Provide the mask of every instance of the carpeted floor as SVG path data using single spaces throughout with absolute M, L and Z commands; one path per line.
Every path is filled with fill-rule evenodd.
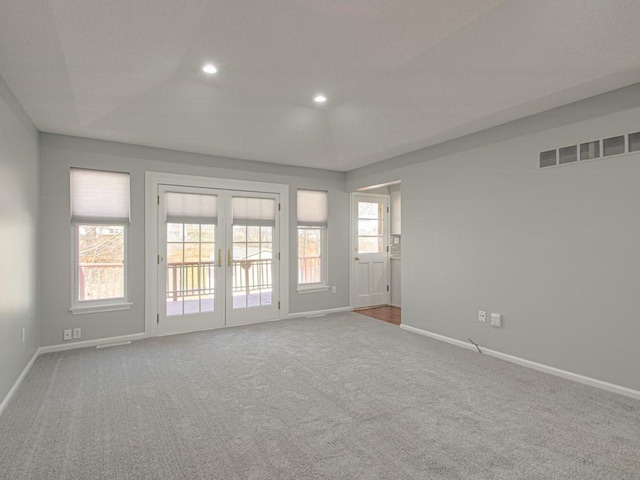
M 521 367 L 407 332 L 386 323 L 350 313 L 144 340 L 125 346 L 102 349 L 91 348 L 41 355 L 0 420 L 0 479 L 506 479 L 619 480 L 640 478 L 640 402 Z

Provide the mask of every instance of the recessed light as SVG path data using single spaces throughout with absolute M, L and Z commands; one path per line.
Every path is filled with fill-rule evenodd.
M 218 70 L 217 69 L 213 64 L 209 63 L 206 63 L 202 68 L 203 72 L 207 73 L 208 74 L 213 74 L 217 73 Z
M 315 96 L 314 101 L 317 103 L 325 103 L 327 100 L 326 96 L 322 95 L 323 94 L 319 94 Z

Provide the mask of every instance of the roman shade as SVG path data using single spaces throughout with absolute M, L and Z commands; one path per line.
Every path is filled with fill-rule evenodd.
M 326 228 L 328 223 L 328 195 L 326 191 L 304 190 L 297 190 L 297 222 L 298 226 L 318 227 Z
M 217 224 L 218 218 L 218 195 L 197 194 L 174 192 L 167 192 L 165 195 L 165 210 L 167 223 L 204 224 Z
M 128 173 L 112 172 L 71 168 L 71 220 L 75 223 L 104 224 L 128 224 L 130 220 L 130 179 Z
M 236 197 L 235 197 L 232 198 L 233 225 L 271 226 L 275 226 L 275 218 L 276 204 L 273 198 Z

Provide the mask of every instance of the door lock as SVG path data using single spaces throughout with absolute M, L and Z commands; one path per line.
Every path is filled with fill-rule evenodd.
M 359 261 L 360 259 L 360 257 L 355 257 L 354 260 Z

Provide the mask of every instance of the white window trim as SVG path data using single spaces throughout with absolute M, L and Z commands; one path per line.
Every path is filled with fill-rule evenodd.
M 303 294 L 320 293 L 329 291 L 330 287 L 329 285 L 316 283 L 317 284 L 311 284 L 298 286 L 297 291 L 298 294 Z
M 113 303 L 109 304 L 103 303 L 97 304 L 93 304 L 93 300 L 91 305 L 83 305 L 90 302 L 82 302 L 83 304 L 71 307 L 69 310 L 73 315 L 80 315 L 94 313 L 98 313 L 116 311 L 127 310 L 132 307 L 133 303 L 124 301 L 124 302 L 119 299 L 119 303 Z
M 130 309 L 133 305 L 130 299 L 128 280 L 128 252 L 129 248 L 128 241 L 129 236 L 128 233 L 129 225 L 115 222 L 108 225 L 120 226 L 124 227 L 124 256 L 123 277 L 124 283 L 123 288 L 124 296 L 116 298 L 94 300 L 82 301 L 78 300 L 79 284 L 79 279 L 78 228 L 79 225 L 91 225 L 95 223 L 90 222 L 75 222 L 71 224 L 72 248 L 71 270 L 72 278 L 71 306 L 69 310 L 73 315 L 97 313 Z
M 328 235 L 328 227 L 297 226 L 296 231 L 296 241 L 298 238 L 299 229 L 316 229 L 321 231 L 321 282 L 314 283 L 300 284 L 298 276 L 298 268 L 296 268 L 297 293 L 301 294 L 320 293 L 328 291 L 331 287 L 328 283 L 328 247 L 327 243 Z M 300 256 L 296 255 L 296 260 L 297 262 Z M 296 247 L 296 253 L 298 250 Z

